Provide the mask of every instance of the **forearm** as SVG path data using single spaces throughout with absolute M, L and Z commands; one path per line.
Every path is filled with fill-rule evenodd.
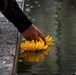
M 22 11 L 19 7 L 17 3 L 16 4 L 16 0 L 14 3 L 13 10 L 8 4 L 8 6 L 5 13 L 4 14 L 5 17 L 15 25 L 15 28 L 16 26 L 19 31 L 21 33 L 25 31 L 27 29 L 32 25 L 32 23 Z

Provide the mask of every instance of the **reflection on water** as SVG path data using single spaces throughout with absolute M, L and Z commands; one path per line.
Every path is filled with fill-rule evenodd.
M 36 64 L 38 67 L 39 63 L 41 66 L 43 61 L 44 62 L 47 55 L 51 55 L 52 54 L 53 46 L 51 46 L 45 50 L 32 52 L 25 51 L 21 51 L 21 54 L 19 56 L 19 63 L 18 70 L 19 74 L 20 72 L 24 72 L 23 73 L 27 71 L 27 72 L 31 72 L 34 71 L 35 67 L 36 69 Z M 26 65 L 30 65 L 30 68 L 34 68 L 32 69 L 26 69 Z M 41 68 L 37 69 L 40 70 L 40 69 Z M 24 68 L 22 67 L 25 66 Z M 44 69 L 43 67 L 42 70 Z M 27 68 L 28 68 L 28 67 L 27 66 Z
M 45 74 L 43 73 L 48 74 L 58 74 L 67 73 L 71 73 L 71 74 L 76 72 L 76 0 L 26 0 L 25 5 L 25 12 L 31 21 L 46 35 L 48 34 L 52 35 L 54 40 L 55 40 L 55 42 L 54 51 L 53 49 L 51 56 L 50 54 L 46 55 L 43 61 L 32 65 L 31 64 L 24 66 L 22 66 L 26 68 L 25 72 L 37 74 Z M 21 65 L 24 64 L 23 62 Z

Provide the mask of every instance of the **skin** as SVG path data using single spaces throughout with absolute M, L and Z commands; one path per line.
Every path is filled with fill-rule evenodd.
M 32 24 L 29 28 L 22 33 L 22 34 L 24 37 L 25 38 L 27 39 L 25 40 L 30 40 L 30 42 L 33 38 L 35 42 L 37 40 L 38 42 L 40 36 L 41 39 L 42 37 L 42 39 L 46 45 L 45 35 L 44 37 L 44 35 L 37 27 Z

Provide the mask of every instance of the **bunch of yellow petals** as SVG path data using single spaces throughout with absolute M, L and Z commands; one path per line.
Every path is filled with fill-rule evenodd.
M 25 42 L 23 44 L 22 42 L 20 46 L 22 50 L 29 51 L 34 51 L 38 50 L 38 51 L 47 49 L 49 45 L 53 45 L 53 41 L 54 42 L 51 36 L 49 35 L 47 36 L 46 37 L 46 45 L 45 45 L 43 40 L 40 38 L 39 37 L 39 41 L 34 42 L 34 40 L 30 41 L 25 40 Z

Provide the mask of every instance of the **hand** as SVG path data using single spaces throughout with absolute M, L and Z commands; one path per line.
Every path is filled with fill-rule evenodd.
M 38 41 L 40 36 L 40 39 L 41 37 L 45 44 L 46 44 L 45 36 L 44 35 L 37 27 L 32 24 L 29 28 L 22 33 L 22 34 L 26 40 L 30 40 L 30 42 L 33 38 L 35 42 L 37 40 Z

